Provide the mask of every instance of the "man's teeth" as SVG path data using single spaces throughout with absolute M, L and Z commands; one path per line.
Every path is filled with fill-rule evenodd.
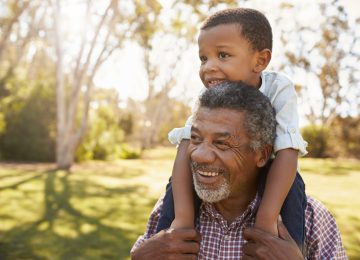
M 214 177 L 212 176 L 217 176 L 220 174 L 217 172 L 212 172 L 198 171 L 199 174 L 205 176 L 209 176 Z

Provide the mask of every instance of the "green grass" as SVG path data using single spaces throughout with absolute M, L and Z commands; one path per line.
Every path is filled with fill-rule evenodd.
M 151 151 L 142 160 L 124 160 L 113 162 L 91 162 L 74 166 L 70 173 L 50 170 L 54 165 L 40 164 L 0 164 L 0 259 L 62 259 L 66 260 L 128 259 L 130 249 L 135 240 L 146 229 L 146 221 L 155 202 L 163 191 L 171 170 L 176 150 L 168 148 Z M 335 216 L 341 232 L 344 244 L 350 259 L 360 259 L 360 210 L 360 191 L 358 187 L 360 183 L 360 161 L 340 160 L 324 160 L 302 159 L 300 163 L 309 194 L 323 202 Z

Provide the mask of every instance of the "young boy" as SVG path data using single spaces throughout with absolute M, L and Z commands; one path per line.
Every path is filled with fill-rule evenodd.
M 306 154 L 306 143 L 300 135 L 298 126 L 297 103 L 296 93 L 292 82 L 284 76 L 274 72 L 264 72 L 271 59 L 272 41 L 272 32 L 270 24 L 264 15 L 256 10 L 244 8 L 237 8 L 218 12 L 208 18 L 202 26 L 198 40 L 199 52 L 201 63 L 199 75 L 206 88 L 216 87 L 222 81 L 241 81 L 258 89 L 269 98 L 276 112 L 277 126 L 277 135 L 274 145 L 275 158 L 266 179 L 261 201 L 256 218 L 255 226 L 273 234 L 277 236 L 277 220 L 281 210 L 281 216 L 291 235 L 302 249 L 304 241 L 304 211 L 306 200 L 302 179 L 297 173 L 297 156 Z M 177 228 L 193 227 L 195 215 L 193 198 L 192 175 L 189 166 L 189 159 L 186 153 L 190 137 L 191 117 L 183 128 L 177 128 L 168 134 L 171 142 L 179 144 L 172 175 L 172 186 L 168 185 L 157 231 L 170 227 Z

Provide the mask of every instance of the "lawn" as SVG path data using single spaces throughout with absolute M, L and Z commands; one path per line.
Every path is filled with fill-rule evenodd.
M 147 218 L 155 202 L 162 192 L 169 176 L 175 151 L 169 148 L 150 151 L 142 160 L 123 160 L 111 162 L 90 162 L 74 166 L 71 172 L 53 171 L 53 164 L 0 164 L 0 259 L 30 259 L 73 260 L 128 259 L 130 247 L 136 239 L 145 229 Z M 300 163 L 309 194 L 323 202 L 333 213 L 339 225 L 345 246 L 350 259 L 360 259 L 360 188 L 360 161 L 342 160 L 324 160 L 302 159 Z

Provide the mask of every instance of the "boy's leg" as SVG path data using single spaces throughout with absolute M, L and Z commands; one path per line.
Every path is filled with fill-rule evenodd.
M 166 192 L 163 201 L 163 205 L 161 211 L 159 220 L 156 232 L 169 228 L 175 217 L 174 208 L 174 203 L 172 190 L 171 179 L 170 177 L 168 184 L 166 186 Z
M 305 185 L 299 173 L 297 171 L 296 177 L 292 186 L 285 200 L 280 213 L 283 221 L 290 234 L 297 244 L 304 254 L 305 228 L 305 209 L 307 204 L 307 200 L 305 192 Z M 270 160 L 267 164 L 262 170 L 260 176 L 258 191 L 262 197 L 264 190 L 266 181 L 266 177 L 267 173 L 271 166 L 272 160 Z
M 283 223 L 284 223 L 293 239 L 294 239 L 302 251 L 304 252 L 305 230 L 305 209 L 307 204 L 307 200 L 305 192 L 305 185 L 299 173 L 297 173 L 293 184 L 285 200 L 282 208 L 280 213 L 282 218 Z

